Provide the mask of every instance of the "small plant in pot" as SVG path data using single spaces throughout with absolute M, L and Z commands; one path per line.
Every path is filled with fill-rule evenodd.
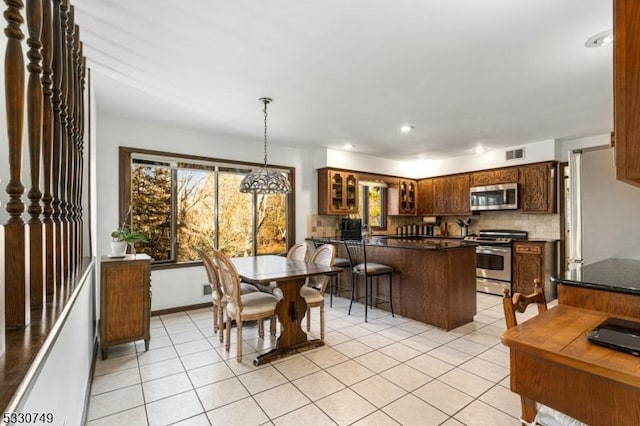
M 127 245 L 131 246 L 131 253 L 135 255 L 135 244 L 139 242 L 148 242 L 147 238 L 144 233 L 137 231 L 131 231 L 126 225 L 126 221 L 131 212 L 131 207 L 122 222 L 121 226 L 111 233 L 112 240 L 111 242 L 112 256 L 117 257 L 126 255 Z

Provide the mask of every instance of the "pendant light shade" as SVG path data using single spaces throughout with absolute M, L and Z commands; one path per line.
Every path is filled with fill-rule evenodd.
M 260 168 L 251 172 L 244 177 L 240 185 L 240 192 L 245 193 L 268 194 L 278 194 L 289 193 L 291 189 L 290 183 L 284 173 L 271 169 L 267 166 L 267 106 L 273 99 L 264 97 L 259 99 L 264 105 L 264 165 Z

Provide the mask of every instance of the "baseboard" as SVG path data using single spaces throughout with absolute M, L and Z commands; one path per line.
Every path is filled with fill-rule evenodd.
M 152 316 L 165 315 L 180 312 L 210 307 L 214 306 L 212 302 L 205 303 L 197 304 L 165 309 L 153 311 L 151 313 Z
M 94 339 L 92 361 L 87 384 L 83 411 L 82 416 L 82 424 L 87 425 L 91 392 L 91 388 L 93 380 L 95 369 L 96 362 L 99 346 L 98 334 L 97 333 Z

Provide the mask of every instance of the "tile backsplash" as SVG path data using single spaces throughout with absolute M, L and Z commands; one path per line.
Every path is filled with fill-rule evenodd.
M 449 235 L 456 236 L 460 234 L 460 227 L 456 224 L 456 219 L 471 217 L 471 225 L 469 228 L 469 233 L 477 233 L 481 230 L 486 229 L 499 229 L 520 230 L 527 231 L 530 239 L 550 239 L 555 240 L 560 239 L 560 214 L 524 214 L 519 211 L 495 211 L 493 212 L 481 212 L 480 214 L 469 216 L 459 216 L 443 217 L 442 221 L 447 223 L 447 228 L 449 231 Z
M 460 236 L 460 227 L 456 224 L 456 219 L 465 219 L 471 216 L 471 225 L 468 233 L 477 233 L 482 229 L 504 229 L 523 230 L 528 232 L 530 239 L 560 239 L 560 214 L 524 214 L 519 211 L 491 211 L 469 216 L 444 216 L 440 218 L 441 224 L 446 223 L 449 236 L 455 237 Z M 336 235 L 341 216 L 319 215 L 307 215 L 307 236 L 323 237 Z M 395 216 L 388 218 L 387 231 L 382 233 L 395 234 L 397 227 L 407 225 L 424 223 L 422 217 L 409 217 Z

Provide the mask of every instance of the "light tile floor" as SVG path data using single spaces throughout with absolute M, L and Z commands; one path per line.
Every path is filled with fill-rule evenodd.
M 326 307 L 326 346 L 255 368 L 252 363 L 257 354 L 269 350 L 274 341 L 271 337 L 259 340 L 256 325 L 243 327 L 243 363 L 236 362 L 234 334 L 230 353 L 226 351 L 212 331 L 212 309 L 202 309 L 152 318 L 150 350 L 145 353 L 143 341 L 109 348 L 109 359 L 96 361 L 88 415 L 88 425 L 279 425 L 458 425 L 517 426 L 520 409 L 519 398 L 509 390 L 508 350 L 500 343 L 500 335 L 505 330 L 501 297 L 477 293 L 477 314 L 473 322 L 448 332 L 377 309 L 370 311 L 368 324 L 363 322 L 363 305 L 354 305 L 351 316 L 347 315 L 348 299 L 334 298 L 333 308 Z M 319 335 L 318 310 L 312 310 L 312 334 Z

